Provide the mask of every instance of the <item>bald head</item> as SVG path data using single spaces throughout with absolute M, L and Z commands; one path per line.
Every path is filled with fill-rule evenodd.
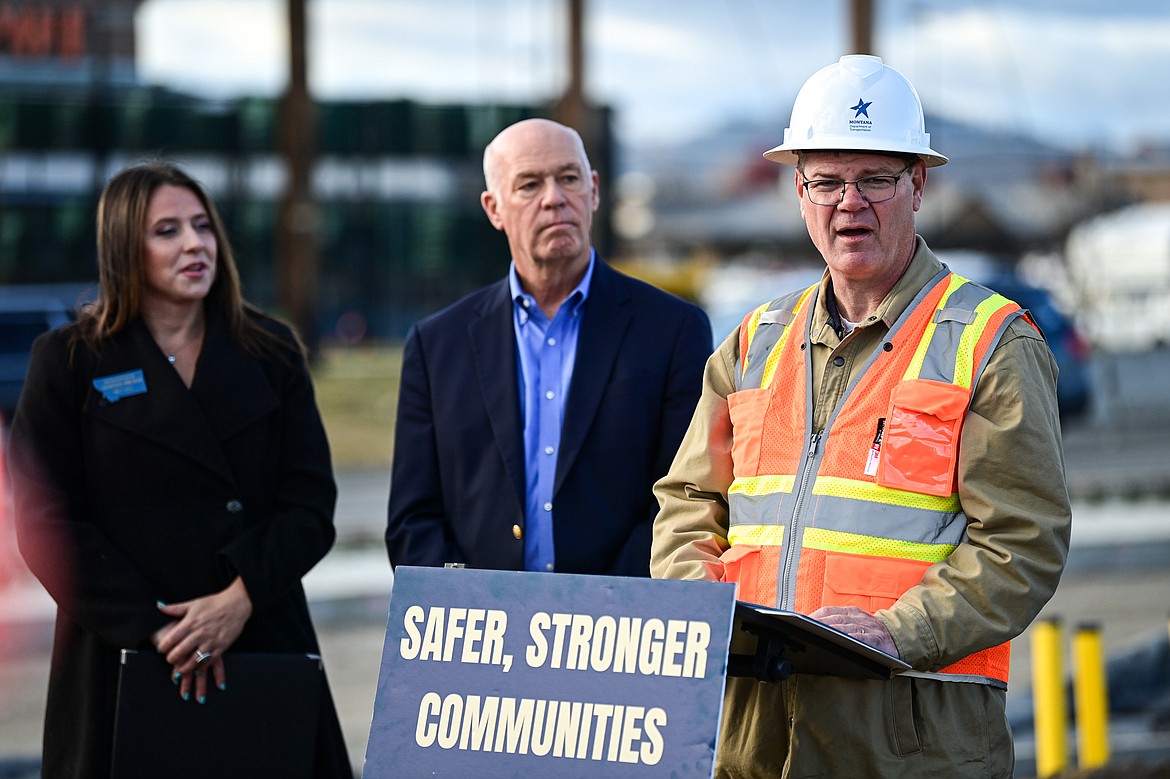
M 551 141 L 569 144 L 576 151 L 583 173 L 592 171 L 581 137 L 574 129 L 548 119 L 534 118 L 514 123 L 501 131 L 485 148 L 483 163 L 485 184 L 488 191 L 498 193 L 501 171 L 507 161 L 516 158 L 523 150 L 547 144 Z

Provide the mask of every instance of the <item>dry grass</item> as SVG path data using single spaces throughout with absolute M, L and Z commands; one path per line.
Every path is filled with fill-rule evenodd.
M 318 403 L 330 442 L 335 469 L 389 468 L 392 451 L 395 417 L 401 362 L 401 344 L 373 344 L 351 347 L 324 345 L 312 369 Z

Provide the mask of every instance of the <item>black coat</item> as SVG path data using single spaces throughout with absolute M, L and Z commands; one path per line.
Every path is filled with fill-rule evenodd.
M 69 357 L 73 324 L 38 338 L 10 439 L 18 540 L 25 560 L 58 605 L 44 734 L 44 776 L 108 776 L 116 685 L 121 647 L 154 651 L 148 637 L 170 619 L 158 612 L 156 602 L 178 602 L 219 591 L 240 575 L 252 600 L 253 613 L 231 651 L 317 652 L 318 648 L 300 578 L 328 551 L 335 537 L 332 519 L 336 496 L 328 447 L 304 361 L 290 349 L 287 360 L 255 358 L 239 347 L 217 317 L 210 317 L 192 386 L 188 389 L 139 321 L 105 343 L 96 357 L 79 344 Z M 326 690 L 318 738 L 318 775 L 352 776 L 332 700 Z M 108 402 L 93 386 L 94 379 L 141 370 L 147 391 Z M 291 341 L 287 330 L 268 319 L 257 320 Z
M 658 506 L 651 489 L 655 480 L 666 474 L 689 423 L 701 389 L 704 364 L 712 349 L 710 323 L 701 309 L 596 261 L 581 324 L 574 367 L 566 403 L 553 492 L 556 570 L 568 573 L 649 576 L 651 528 Z M 411 328 L 404 351 L 386 537 L 391 564 L 437 566 L 454 561 L 474 568 L 523 570 L 526 484 L 513 309 L 507 278 L 468 296 Z

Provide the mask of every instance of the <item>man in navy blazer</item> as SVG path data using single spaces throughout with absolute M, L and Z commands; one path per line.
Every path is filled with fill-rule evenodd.
M 648 576 L 651 528 L 657 509 L 651 485 L 668 470 L 694 410 L 712 343 L 709 320 L 700 308 L 609 268 L 595 254 L 588 233 L 599 202 L 598 175 L 592 170 L 577 132 L 545 119 L 529 119 L 505 128 L 485 150 L 483 207 L 492 225 L 506 234 L 512 258 L 508 276 L 414 325 L 404 349 L 386 538 L 391 565 L 440 566 L 451 562 L 475 568 Z

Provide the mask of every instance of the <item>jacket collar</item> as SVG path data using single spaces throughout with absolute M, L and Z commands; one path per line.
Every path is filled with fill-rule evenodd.
M 633 314 L 629 291 L 622 282 L 622 276 L 598 259 L 595 266 L 578 338 L 577 354 L 570 386 L 562 429 L 554 493 L 559 489 L 580 451 L 591 428 L 612 373 Z
M 279 401 L 265 377 L 259 363 L 236 345 L 220 318 L 210 316 L 192 387 L 188 389 L 154 341 L 141 319 L 105 342 L 95 364 L 93 379 L 141 370 L 146 392 L 109 402 L 90 384 L 84 407 L 85 413 L 95 419 L 157 443 L 231 480 L 232 475 L 220 443 L 247 424 L 278 406 Z
M 554 489 L 555 496 L 579 453 L 595 418 L 633 314 L 629 293 L 618 274 L 597 257 L 578 338 L 577 353 L 565 411 Z M 507 278 L 491 286 L 467 329 L 485 407 L 489 410 L 491 427 L 510 479 L 522 506 L 526 496 L 523 442 L 523 423 L 520 413 L 515 336 L 512 321 L 512 301 Z
M 918 294 L 943 267 L 941 263 L 921 238 L 917 236 L 915 253 L 905 271 L 877 308 L 875 315 L 890 329 Z M 830 276 L 826 271 L 821 282 L 816 308 L 812 312 L 811 332 L 817 342 L 834 345 L 840 341 L 839 337 L 834 340 L 828 339 L 828 331 L 836 331 L 834 318 L 835 306 L 829 307 L 828 296 L 831 292 Z

